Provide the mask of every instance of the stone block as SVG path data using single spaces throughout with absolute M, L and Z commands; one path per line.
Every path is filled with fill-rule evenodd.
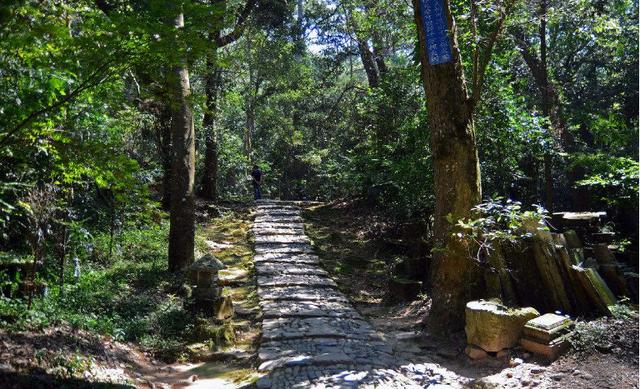
M 540 315 L 538 311 L 533 308 L 509 308 L 499 303 L 491 301 L 478 300 L 467 303 L 465 311 L 466 315 L 466 321 L 465 330 L 467 337 L 467 343 L 477 346 L 488 352 L 497 352 L 503 349 L 513 347 L 517 344 L 522 332 L 525 323 L 530 320 Z
M 465 352 L 469 358 L 473 360 L 477 360 L 484 359 L 488 357 L 488 353 L 484 350 L 483 349 L 473 345 L 467 345 L 465 349 Z
M 568 317 L 550 313 L 548 313 L 537 318 L 531 320 L 526 323 L 523 330 L 523 336 L 540 343 L 548 344 L 561 337 L 569 333 L 574 326 L 573 321 Z
M 569 345 L 565 337 L 562 337 L 555 340 L 549 344 L 543 344 L 527 338 L 520 339 L 520 345 L 526 350 L 537 355 L 545 357 L 547 360 L 552 361 L 556 359 L 563 352 L 567 349 Z

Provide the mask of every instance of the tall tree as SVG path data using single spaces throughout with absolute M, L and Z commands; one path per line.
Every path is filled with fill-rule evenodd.
M 194 261 L 195 215 L 194 179 L 195 171 L 195 133 L 192 113 L 189 98 L 191 93 L 188 69 L 184 54 L 180 54 L 172 72 L 168 75 L 167 86 L 171 99 L 173 160 L 171 186 L 170 209 L 169 258 L 169 271 L 182 271 Z M 178 9 L 173 22 L 175 29 L 175 36 L 179 39 L 180 30 L 184 28 L 184 13 Z
M 479 267 L 471 261 L 469 243 L 454 237 L 451 221 L 470 216 L 471 209 L 481 200 L 480 172 L 473 117 L 474 108 L 480 99 L 484 75 L 494 46 L 513 3 L 509 0 L 504 4 L 499 4 L 501 11 L 484 43 L 476 47 L 473 53 L 473 72 L 472 93 L 468 94 L 457 37 L 457 27 L 451 12 L 449 0 L 444 0 L 444 11 L 452 57 L 451 62 L 434 65 L 430 63 L 426 53 L 427 42 L 419 0 L 413 0 L 415 22 L 417 27 L 422 79 L 427 101 L 428 123 L 431 134 L 431 148 L 433 159 L 435 201 L 434 230 L 435 244 L 431 269 L 432 300 L 431 329 L 436 332 L 442 332 L 460 329 L 464 323 L 463 316 L 466 302 L 483 294 L 484 287 Z M 472 5 L 472 34 L 478 37 L 476 6 L 473 0 Z
M 574 139 L 567 127 L 563 117 L 561 100 L 556 85 L 551 81 L 547 59 L 548 55 L 548 46 L 547 42 L 548 0 L 538 0 L 536 10 L 538 25 L 537 31 L 533 39 L 538 41 L 539 47 L 537 51 L 530 42 L 531 37 L 527 37 L 525 31 L 520 25 L 516 25 L 511 28 L 511 34 L 523 59 L 530 71 L 538 91 L 540 107 L 543 114 L 549 119 L 551 134 L 559 147 L 565 152 L 574 151 Z M 544 162 L 545 204 L 548 210 L 553 210 L 553 183 L 552 170 L 553 158 L 550 150 L 545 153 Z M 569 171 L 567 175 L 569 187 L 572 187 L 576 180 L 576 171 Z M 574 202 L 579 202 L 578 198 L 574 194 Z
M 216 5 L 221 7 L 221 11 L 216 13 L 212 23 L 212 28 L 208 35 L 212 46 L 207 55 L 205 80 L 206 108 L 203 123 L 205 134 L 205 157 L 200 196 L 208 200 L 217 201 L 218 197 L 217 185 L 218 167 L 218 134 L 216 124 L 218 100 L 222 84 L 222 71 L 217 63 L 218 50 L 238 40 L 243 34 L 247 20 L 257 3 L 257 0 L 247 0 L 237 19 L 233 30 L 226 35 L 222 35 L 223 17 L 226 10 L 227 1 L 219 1 Z

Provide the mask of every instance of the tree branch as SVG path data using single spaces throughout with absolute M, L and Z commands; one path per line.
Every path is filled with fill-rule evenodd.
M 472 90 L 475 91 L 478 87 L 478 67 L 479 55 L 480 47 L 478 39 L 477 22 L 477 5 L 476 0 L 471 0 L 471 27 L 473 47 L 472 68 Z
M 257 0 L 247 0 L 244 7 L 241 12 L 236 22 L 234 29 L 229 33 L 221 37 L 217 37 L 215 41 L 218 48 L 223 47 L 237 40 L 243 33 L 245 28 L 245 24 L 247 19 L 255 6 L 257 4 Z
M 504 26 L 504 22 L 511 12 L 515 3 L 515 0 L 507 0 L 505 5 L 500 14 L 500 17 L 495 24 L 495 28 L 489 36 L 484 51 L 480 57 L 479 63 L 477 65 L 477 76 L 474 75 L 475 83 L 472 94 L 472 108 L 476 105 L 480 99 L 486 70 L 492 56 L 493 49 L 501 33 Z
M 103 71 L 107 69 L 112 61 L 108 61 L 100 66 L 93 72 L 74 90 L 60 99 L 51 104 L 31 113 L 14 127 L 7 131 L 7 132 L 0 141 L 0 147 L 6 144 L 10 138 L 26 127 L 38 117 L 55 109 L 71 101 L 81 93 L 90 88 L 98 85 L 104 81 L 108 76 L 106 73 L 102 78 Z

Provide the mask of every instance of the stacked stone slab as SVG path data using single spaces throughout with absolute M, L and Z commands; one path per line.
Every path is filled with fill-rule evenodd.
M 258 202 L 253 228 L 255 239 L 255 254 L 254 259 L 257 275 L 258 293 L 263 315 L 262 336 L 259 352 L 259 371 L 266 373 L 257 383 L 258 388 L 322 388 L 326 387 L 393 388 L 415 388 L 424 386 L 401 372 L 400 362 L 393 357 L 391 347 L 377 331 L 355 310 L 322 268 L 304 231 L 301 209 L 294 203 L 270 200 Z
M 525 325 L 523 331 L 523 336 L 520 340 L 521 346 L 527 350 L 536 354 L 544 356 L 550 361 L 555 360 L 559 354 L 568 348 L 568 339 L 574 326 L 574 322 L 565 316 L 549 313 L 528 321 Z

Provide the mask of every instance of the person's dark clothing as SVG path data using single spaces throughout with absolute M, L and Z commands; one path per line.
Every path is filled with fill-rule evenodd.
M 251 173 L 251 176 L 255 179 L 254 184 L 261 182 L 262 172 L 259 168 L 257 169 L 253 169 Z
M 257 169 L 253 169 L 251 173 L 254 192 L 254 199 L 256 200 L 261 199 L 261 184 L 262 172 L 259 168 Z

